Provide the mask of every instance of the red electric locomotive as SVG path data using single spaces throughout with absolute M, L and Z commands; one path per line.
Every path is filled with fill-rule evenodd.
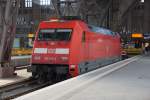
M 31 60 L 32 65 L 31 67 L 32 75 L 34 78 L 51 79 L 62 76 L 65 77 L 71 76 L 72 77 L 78 76 L 80 74 L 85 73 L 92 70 L 107 64 L 120 60 L 121 55 L 121 51 L 120 38 L 118 35 L 107 29 L 91 26 L 80 20 L 72 20 L 50 19 L 49 21 L 45 21 L 41 22 L 37 31 L 33 49 L 32 58 L 32 62 Z

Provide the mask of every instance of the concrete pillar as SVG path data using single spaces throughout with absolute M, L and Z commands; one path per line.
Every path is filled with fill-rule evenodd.
M 144 5 L 144 32 L 149 32 L 150 34 L 150 11 L 149 13 L 150 9 L 150 0 L 145 0 Z

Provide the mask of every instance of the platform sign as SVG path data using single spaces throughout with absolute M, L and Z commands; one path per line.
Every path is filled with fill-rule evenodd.
M 134 38 L 143 38 L 143 34 L 139 33 L 133 33 L 131 37 Z

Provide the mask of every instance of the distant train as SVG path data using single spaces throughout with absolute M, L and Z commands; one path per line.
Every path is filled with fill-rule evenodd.
M 124 44 L 123 50 L 124 48 L 124 50 L 127 54 L 128 55 L 130 56 L 142 54 L 144 53 L 144 37 L 142 33 L 132 33 L 131 36 L 131 40 L 127 42 L 129 43 Z
M 51 80 L 55 79 L 59 77 L 74 77 L 87 72 L 108 64 L 115 62 L 121 59 L 121 49 L 120 36 L 117 34 L 107 29 L 93 26 L 91 26 L 80 20 L 76 19 L 69 20 L 61 19 L 54 19 L 54 18 L 47 21 L 42 21 L 39 26 L 36 34 L 33 48 L 31 64 L 32 64 L 29 69 L 32 71 L 32 76 L 35 78 Z
M 29 65 L 30 63 L 31 56 L 12 56 L 11 59 L 11 63 L 10 61 L 11 66 L 16 67 L 20 67 Z
M 21 56 L 27 55 L 31 55 L 32 53 L 32 48 L 13 48 L 11 54 L 13 56 L 20 56 L 23 55 Z
M 13 48 L 11 54 L 13 56 L 27 55 L 31 55 L 32 53 L 33 42 L 35 37 L 35 34 L 33 33 L 29 33 L 25 35 L 23 33 L 21 34 L 22 33 L 17 33 L 15 39 L 14 38 Z

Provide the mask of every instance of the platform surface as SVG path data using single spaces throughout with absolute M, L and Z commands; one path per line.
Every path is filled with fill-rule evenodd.
M 99 79 L 93 82 L 94 83 L 87 86 L 89 87 L 85 87 L 79 90 L 82 90 L 78 92 L 77 92 L 72 96 L 64 100 L 149 100 L 150 100 L 150 57 L 145 57 L 143 58 L 131 63 L 125 67 L 103 78 L 99 78 Z M 61 99 L 63 100 L 65 99 Z
M 30 77 L 31 77 L 31 73 L 29 73 L 28 74 L 27 69 L 22 69 L 24 70 L 18 70 L 16 71 L 17 75 L 18 76 L 14 76 L 9 78 L 0 78 L 0 87 L 2 87 L 4 85 L 10 84 L 16 82 L 26 79 Z
M 31 93 L 15 99 L 18 100 L 67 100 L 150 100 L 150 55 L 148 56 L 141 56 L 136 58 L 132 58 L 121 62 L 108 67 L 109 70 L 106 71 L 106 69 L 102 70 L 98 69 L 97 71 L 91 72 L 89 74 L 81 76 L 68 80 L 59 83 Z M 116 67 L 116 70 L 112 70 L 115 69 Z

